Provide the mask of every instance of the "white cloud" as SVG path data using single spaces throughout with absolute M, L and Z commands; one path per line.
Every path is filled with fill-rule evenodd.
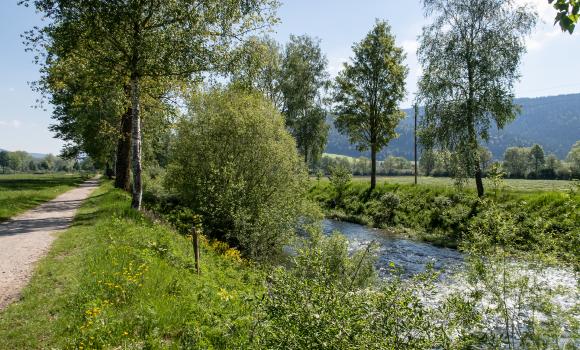
M 0 127 L 14 128 L 16 129 L 21 128 L 19 127 L 23 124 L 18 120 L 16 120 L 6 121 L 0 120 Z
M 10 92 L 14 92 L 15 90 L 15 88 L 11 87 L 7 90 Z
M 558 36 L 563 34 L 559 28 L 554 28 L 549 31 L 539 31 L 535 33 L 527 40 L 526 45 L 528 49 L 532 51 L 534 50 L 538 50 L 542 49 L 544 45 L 545 45 L 552 40 L 557 38 Z

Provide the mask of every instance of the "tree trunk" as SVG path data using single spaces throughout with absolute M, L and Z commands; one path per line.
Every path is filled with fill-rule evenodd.
M 117 144 L 116 163 L 116 170 L 115 187 L 130 192 L 131 190 L 130 170 L 131 162 L 131 141 L 132 119 L 132 108 L 127 108 L 126 112 L 123 115 L 121 121 L 121 134 Z
M 133 73 L 131 76 L 131 120 L 132 127 L 131 131 L 132 153 L 133 180 L 132 195 L 132 208 L 139 210 L 141 209 L 142 197 L 142 180 L 141 176 L 142 171 L 141 156 L 141 131 L 140 114 L 139 79 L 138 75 Z
M 475 178 L 478 196 L 480 198 L 484 196 L 484 190 L 482 178 L 482 171 L 480 167 L 479 162 L 477 162 L 476 167 Z
M 376 149 L 375 144 L 371 145 L 371 185 L 370 187 L 371 191 L 375 189 L 376 185 Z
M 417 125 L 418 111 L 418 107 L 416 103 L 415 102 L 414 109 L 414 184 L 417 185 L 418 170 L 417 157 Z

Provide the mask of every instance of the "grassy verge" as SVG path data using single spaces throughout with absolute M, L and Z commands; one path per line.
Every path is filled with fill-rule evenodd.
M 456 247 L 467 242 L 469 229 L 486 224 L 484 218 L 489 214 L 492 207 L 505 214 L 505 220 L 513 221 L 514 229 L 508 242 L 504 242 L 508 237 L 491 237 L 492 242 L 512 245 L 516 250 L 545 253 L 566 261 L 577 262 L 580 243 L 580 196 L 579 192 L 519 191 L 500 190 L 497 195 L 489 194 L 484 202 L 479 201 L 473 191 L 461 191 L 447 186 L 382 183 L 371 194 L 367 183 L 353 181 L 348 189 L 339 196 L 329 182 L 315 182 L 308 195 L 321 204 L 327 215 L 341 220 L 381 227 L 395 228 L 399 231 L 423 240 L 440 245 Z
M 59 174 L 18 174 L 16 175 L 0 175 L 0 222 L 54 198 L 60 194 L 75 187 L 85 179 L 81 175 Z
M 239 259 L 239 254 L 218 254 L 214 245 L 202 241 L 201 275 L 194 274 L 191 243 L 189 239 L 160 224 L 155 223 L 130 209 L 130 200 L 125 193 L 112 189 L 111 183 L 105 183 L 83 205 L 71 228 L 59 236 L 48 255 L 39 264 L 30 284 L 23 292 L 21 300 L 0 313 L 0 349 L 51 348 L 112 348 L 135 349 L 179 348 L 198 349 L 225 348 L 244 348 L 253 327 L 252 301 L 261 293 L 263 276 L 257 269 Z

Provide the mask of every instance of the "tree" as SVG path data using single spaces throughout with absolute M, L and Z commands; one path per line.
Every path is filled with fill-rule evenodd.
M 405 79 L 409 70 L 403 63 L 405 56 L 403 49 L 397 46 L 389 24 L 384 21 L 377 21 L 374 27 L 361 42 L 353 45 L 354 56 L 349 63 L 345 63 L 344 68 L 336 78 L 334 98 L 337 117 L 335 124 L 340 132 L 348 135 L 351 143 L 356 145 L 359 151 L 371 150 L 371 191 L 376 185 L 376 156 L 392 139 L 396 137 L 395 128 L 405 114 L 397 107 L 405 95 Z
M 575 178 L 580 178 L 580 141 L 577 141 L 572 147 L 569 152 L 567 156 L 567 160 L 570 164 L 570 168 L 572 172 L 572 176 Z
M 319 41 L 307 36 L 298 36 L 290 35 L 290 42 L 286 45 L 283 58 L 280 82 L 280 87 L 283 98 L 283 113 L 286 118 L 286 124 L 292 134 L 296 139 L 298 148 L 304 158 L 306 164 L 308 165 L 310 160 L 315 161 L 319 159 L 325 147 L 328 133 L 328 126 L 325 121 L 326 113 L 322 106 L 320 92 L 328 84 L 328 75 L 326 71 L 327 60 L 320 47 Z
M 245 255 L 254 259 L 263 260 L 281 252 L 283 247 L 295 233 L 297 225 L 308 214 L 303 212 L 304 196 L 308 180 L 304 165 L 297 152 L 296 143 L 285 127 L 283 118 L 270 102 L 257 93 L 249 94 L 234 90 L 222 91 L 217 90 L 193 99 L 190 105 L 189 116 L 178 124 L 176 137 L 172 148 L 166 186 L 177 191 L 184 204 L 203 217 L 204 228 L 210 236 L 224 240 L 241 249 Z
M 436 152 L 430 149 L 423 149 L 422 153 L 421 151 L 421 156 L 419 160 L 419 165 L 422 171 L 426 176 L 430 176 L 435 168 L 437 159 L 436 158 Z
M 534 173 L 535 177 L 538 177 L 540 169 L 544 166 L 545 162 L 545 156 L 543 148 L 539 145 L 538 144 L 534 144 L 531 148 L 529 153 L 529 157 L 534 167 Z
M 74 54 L 85 53 L 95 65 L 116 72 L 120 78 L 128 81 L 131 111 L 131 139 L 133 176 L 132 207 L 140 210 L 142 198 L 142 131 L 141 127 L 142 97 L 153 92 L 145 90 L 147 80 L 168 79 L 190 79 L 193 74 L 205 72 L 223 64 L 232 41 L 252 30 L 264 27 L 275 20 L 274 13 L 277 4 L 277 0 L 212 0 L 208 1 L 192 0 L 161 1 L 155 0 L 103 1 L 97 0 L 24 0 L 32 4 L 49 19 L 49 24 L 30 37 L 33 43 L 48 47 L 56 40 L 62 45 L 64 54 Z M 84 43 L 92 43 L 80 51 L 75 48 Z
M 9 152 L 9 166 L 15 171 L 25 171 L 31 158 L 29 154 L 27 152 L 23 151 L 15 151 L 13 152 Z
M 493 157 L 492 153 L 491 152 L 488 148 L 481 146 L 478 151 L 479 153 L 479 161 L 481 169 L 484 171 L 489 167 L 492 161 Z
M 283 107 L 282 93 L 280 88 L 280 84 L 282 65 L 282 50 L 279 44 L 273 39 L 269 37 L 254 37 L 249 38 L 244 44 L 236 50 L 234 54 L 236 58 L 232 69 L 232 82 L 247 89 L 258 90 L 280 110 L 282 111 Z
M 571 35 L 574 30 L 580 16 L 580 0 L 548 0 L 549 3 L 552 4 L 557 11 L 557 14 L 555 18 L 555 24 L 558 23 L 563 31 L 568 31 Z
M 6 173 L 6 169 L 9 165 L 10 158 L 9 157 L 9 152 L 7 151 L 1 150 L 0 153 L 0 167 L 2 167 L 3 173 Z
M 523 6 L 515 6 L 511 0 L 422 0 L 426 16 L 435 16 L 433 22 L 423 28 L 418 55 L 424 73 L 420 80 L 418 99 L 427 107 L 422 123 L 422 142 L 428 146 L 437 145 L 454 153 L 454 158 L 460 161 L 463 170 L 455 173 L 475 177 L 478 196 L 484 196 L 481 165 L 478 156 L 479 140 L 487 141 L 492 123 L 501 129 L 516 117 L 519 108 L 514 104 L 513 84 L 519 77 L 518 68 L 525 49 L 525 38 L 535 25 L 536 15 Z
M 503 167 L 507 173 L 508 176 L 514 178 L 521 178 L 525 177 L 528 171 L 529 148 L 517 147 L 510 147 L 505 150 L 504 156 Z

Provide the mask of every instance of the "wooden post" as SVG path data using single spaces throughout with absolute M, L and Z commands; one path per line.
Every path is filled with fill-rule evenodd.
M 195 224 L 192 231 L 192 237 L 194 253 L 195 265 L 196 270 L 197 274 L 200 274 L 199 259 L 200 259 L 199 240 L 199 234 L 195 226 Z
M 414 109 L 414 159 L 415 163 L 414 170 L 414 182 L 416 186 L 417 184 L 418 169 L 417 158 L 417 126 L 418 110 L 418 106 L 415 102 Z

